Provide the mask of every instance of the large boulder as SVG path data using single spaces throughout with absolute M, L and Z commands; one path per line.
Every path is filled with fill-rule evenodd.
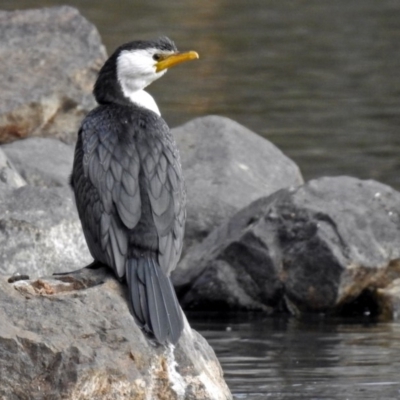
M 400 193 L 387 186 L 374 181 L 363 181 L 348 177 L 317 179 L 295 189 L 284 189 L 269 197 L 260 199 L 241 211 L 213 232 L 182 261 L 181 268 L 175 278 L 183 306 L 187 308 L 208 309 L 222 308 L 229 309 L 255 309 L 271 311 L 288 307 L 293 313 L 316 312 L 349 312 L 349 306 L 368 291 L 372 303 L 376 303 L 378 290 L 384 288 L 400 275 Z
M 71 173 L 74 154 L 74 147 L 64 143 L 57 139 L 36 137 L 33 137 L 0 146 L 16 169 L 29 185 L 49 187 L 54 186 L 66 186 L 69 182 L 69 177 Z
M 38 276 L 55 272 L 66 271 L 80 268 L 90 263 L 92 259 L 88 251 L 70 188 L 66 186 L 46 188 L 27 185 L 16 189 L 6 185 L 2 184 L 0 188 L 0 274 L 10 274 L 17 273 Z
M 232 216 L 239 210 L 258 198 L 269 195 L 282 188 L 300 185 L 303 181 L 298 166 L 283 154 L 280 150 L 267 140 L 228 118 L 216 116 L 209 116 L 195 119 L 179 127 L 172 130 L 180 151 L 183 171 L 186 180 L 187 194 L 187 218 L 185 238 L 185 245 L 186 249 L 199 242 L 226 219 Z
M 55 136 L 69 142 L 73 142 L 80 122 L 84 115 L 96 105 L 91 92 L 98 71 L 106 58 L 106 52 L 97 29 L 72 7 L 63 6 L 59 7 L 8 12 L 0 11 L 0 74 L 2 78 L 1 91 L 2 101 L 0 105 L 0 142 L 9 142 L 32 135 L 39 136 Z
M 155 345 L 144 336 L 129 313 L 125 288 L 103 267 L 97 270 L 87 270 L 80 274 L 67 276 L 9 283 L 4 276 L 0 276 L 0 397 L 8 400 L 51 399 L 91 400 L 132 399 L 155 400 L 227 400 L 233 399 L 223 379 L 221 367 L 212 349 L 198 333 L 191 330 L 187 322 L 176 348 Z

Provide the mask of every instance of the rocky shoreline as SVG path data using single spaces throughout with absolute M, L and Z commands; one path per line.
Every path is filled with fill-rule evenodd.
M 10 399 L 46 398 L 97 399 L 125 398 L 156 399 L 231 399 L 215 354 L 202 337 L 187 326 L 176 350 L 152 346 L 135 325 L 126 306 L 124 287 L 106 270 L 85 270 L 84 275 L 50 276 L 55 273 L 79 269 L 91 262 L 68 183 L 74 152 L 73 145 L 81 118 L 96 105 L 90 93 L 97 71 L 107 56 L 96 28 L 70 6 L 45 9 L 0 13 L 0 31 L 4 41 L 0 50 L 3 102 L 0 107 L 0 243 L 2 247 L 0 269 L 0 315 L 3 322 L 0 327 L 0 395 Z M 172 278 L 183 308 L 189 310 L 237 311 L 252 310 L 268 313 L 343 315 L 368 315 L 385 320 L 400 319 L 400 193 L 379 182 L 348 177 L 324 177 L 304 183 L 298 166 L 271 143 L 232 120 L 217 116 L 205 116 L 172 130 L 180 150 L 188 195 L 188 215 L 183 256 Z M 10 283 L 8 279 L 16 273 L 30 278 Z

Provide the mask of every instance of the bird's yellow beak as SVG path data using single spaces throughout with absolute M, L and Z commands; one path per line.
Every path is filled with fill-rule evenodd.
M 175 53 L 167 56 L 161 60 L 156 63 L 156 72 L 159 72 L 163 70 L 174 66 L 183 62 L 198 59 L 199 57 L 198 53 L 194 51 L 188 51 L 190 52 L 179 53 Z

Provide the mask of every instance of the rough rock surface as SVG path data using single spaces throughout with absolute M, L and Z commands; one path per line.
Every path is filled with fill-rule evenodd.
M 69 142 L 75 141 L 77 129 L 81 120 L 86 113 L 96 105 L 91 93 L 97 72 L 106 58 L 106 52 L 96 28 L 83 17 L 73 7 L 58 7 L 8 12 L 0 11 L 0 35 L 1 39 L 0 50 L 0 74 L 2 78 L 0 112 L 0 143 L 9 142 L 32 135 L 39 136 L 55 136 Z
M 27 185 L 16 189 L 2 184 L 0 188 L 0 274 L 7 274 L 18 273 L 39 276 L 55 272 L 68 271 L 80 268 L 90 263 L 92 259 L 87 248 L 74 202 L 72 198 L 72 192 L 69 187 L 51 188 L 36 187 Z
M 4 276 L 0 276 L 0 397 L 10 400 L 47 399 L 96 400 L 127 399 L 156 400 L 172 399 L 177 400 L 226 400 L 233 399 L 223 379 L 221 369 L 213 351 L 203 338 L 186 324 L 183 334 L 175 349 L 153 345 L 139 329 L 129 314 L 124 286 L 119 283 L 103 268 L 96 270 L 87 270 L 81 275 L 59 276 L 48 279 L 44 278 L 33 281 L 19 281 L 11 285 Z
M 311 312 L 339 312 L 366 291 L 374 293 L 379 289 L 384 288 L 400 275 L 400 193 L 387 186 L 374 181 L 363 181 L 348 177 L 315 179 L 296 189 L 284 189 L 269 197 L 260 199 L 238 213 L 230 220 L 210 234 L 203 243 L 186 256 L 182 263 L 183 267 L 175 277 L 183 306 L 189 308 L 214 309 L 218 305 L 222 308 L 249 308 L 265 310 L 280 310 L 284 302 L 294 313 Z
M 186 181 L 188 199 L 187 204 L 187 219 L 185 239 L 185 249 L 199 242 L 227 218 L 232 216 L 239 210 L 258 198 L 269 195 L 282 188 L 301 184 L 303 180 L 296 164 L 288 158 L 270 142 L 232 120 L 217 116 L 208 116 L 192 120 L 184 125 L 172 130 L 180 151 L 183 170 Z
M 26 185 L 26 183 L 20 175 L 15 167 L 9 159 L 3 150 L 0 147 L 0 181 L 10 187 L 17 188 Z
M 50 187 L 53 186 L 65 186 L 69 184 L 69 177 L 71 173 L 74 154 L 74 147 L 64 143 L 59 140 L 51 138 L 32 137 L 1 146 L 8 158 L 12 162 L 16 169 L 29 185 Z

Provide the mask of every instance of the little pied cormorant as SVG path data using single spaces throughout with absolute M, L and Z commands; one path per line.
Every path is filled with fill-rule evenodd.
M 81 125 L 76 146 L 71 181 L 84 234 L 91 254 L 95 260 L 112 268 L 119 279 L 125 279 L 128 286 L 130 309 L 138 325 L 162 344 L 176 344 L 183 329 L 183 315 L 169 277 L 176 266 L 182 249 L 186 212 L 185 208 L 186 196 L 178 151 L 174 140 L 153 98 L 143 89 L 155 80 L 164 75 L 168 68 L 185 61 L 199 58 L 196 52 L 179 53 L 174 43 L 165 37 L 152 41 L 135 41 L 123 45 L 114 52 L 101 69 L 94 87 L 94 95 L 99 105 L 86 116 Z

